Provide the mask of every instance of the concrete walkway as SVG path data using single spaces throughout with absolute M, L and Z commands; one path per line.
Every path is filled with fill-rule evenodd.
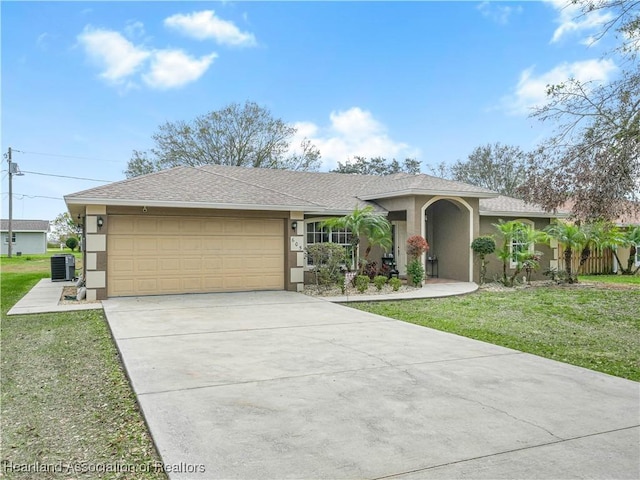
M 53 282 L 49 279 L 42 279 L 20 300 L 10 309 L 7 315 L 17 315 L 39 313 L 51 313 L 80 310 L 103 309 L 101 302 L 86 303 L 82 302 L 59 305 L 59 303 L 64 287 L 74 286 L 76 282 Z M 479 288 L 475 283 L 448 281 L 429 282 L 421 288 L 406 292 L 401 292 L 388 295 L 357 295 L 347 296 L 317 297 L 330 302 L 339 303 L 344 303 L 366 301 L 380 301 L 410 299 L 433 298 L 465 294 L 474 292 Z
M 409 291 L 390 294 L 373 294 L 369 295 L 365 294 L 361 294 L 346 296 L 337 296 L 317 297 L 330 302 L 339 303 L 379 301 L 408 300 L 431 298 L 436 298 L 461 295 L 472 293 L 478 290 L 478 285 L 472 282 L 461 282 L 452 281 L 448 282 L 441 282 L 427 283 L 420 288 L 416 288 Z
M 91 303 L 78 302 L 77 304 L 70 304 L 58 305 L 65 286 L 75 286 L 75 282 L 52 282 L 50 278 L 46 278 L 40 280 L 32 289 L 9 310 L 7 315 L 17 315 L 39 313 L 53 313 L 80 310 L 103 309 L 101 302 Z
M 172 468 L 170 479 L 398 479 L 463 478 L 483 479 L 640 478 L 640 391 L 638 383 L 482 342 L 382 317 L 293 292 L 249 292 L 245 293 L 116 298 L 104 301 L 105 313 L 136 395 L 164 463 Z

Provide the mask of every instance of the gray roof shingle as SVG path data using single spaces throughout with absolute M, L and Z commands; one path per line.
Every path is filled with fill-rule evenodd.
M 568 212 L 560 211 L 555 215 L 545 211 L 539 206 L 511 197 L 501 195 L 494 198 L 480 199 L 480 215 L 490 216 L 492 215 L 496 216 L 501 215 L 516 214 L 526 216 L 566 216 Z
M 36 232 L 49 232 L 50 224 L 48 220 L 34 220 L 16 219 L 12 219 L 12 231 L 19 232 L 27 232 L 31 231 Z M 8 219 L 0 219 L 0 231 L 8 231 L 9 223 Z
M 421 194 L 445 194 L 480 198 L 482 212 L 499 212 L 508 211 L 522 213 L 545 214 L 540 208 L 506 197 L 488 198 L 498 196 L 493 191 L 460 182 L 451 181 L 424 174 L 414 174 L 401 173 L 385 176 L 295 171 L 213 165 L 198 167 L 182 166 L 105 185 L 64 196 L 68 204 L 80 204 L 84 202 L 125 205 L 162 204 L 170 203 L 176 205 L 226 208 L 298 210 L 316 213 L 350 212 L 355 207 L 373 206 L 378 211 L 385 211 L 372 200 L 402 195 Z

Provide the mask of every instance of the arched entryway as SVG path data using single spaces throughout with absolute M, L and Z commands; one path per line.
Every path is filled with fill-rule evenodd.
M 428 256 L 435 256 L 437 260 L 437 270 L 439 278 L 444 278 L 462 281 L 473 281 L 473 259 L 470 247 L 473 237 L 473 208 L 467 201 L 458 197 L 435 196 L 422 206 L 422 235 L 428 242 L 431 250 L 423 256 L 428 273 L 431 269 L 431 265 L 427 260 Z

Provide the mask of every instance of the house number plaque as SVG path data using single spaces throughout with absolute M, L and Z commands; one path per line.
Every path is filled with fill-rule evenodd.
M 291 251 L 303 251 L 304 247 L 304 243 L 303 238 L 302 236 L 292 236 L 290 237 L 291 245 Z

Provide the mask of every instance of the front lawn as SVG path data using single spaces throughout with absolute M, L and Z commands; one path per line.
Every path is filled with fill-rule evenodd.
M 630 285 L 625 289 L 580 285 L 541 287 L 502 292 L 481 291 L 467 296 L 407 301 L 350 303 L 349 306 L 370 312 L 492 343 L 633 380 L 640 382 L 640 289 Z
M 50 478 L 80 478 L 157 479 L 168 478 L 158 467 L 159 460 L 112 341 L 103 312 L 99 310 L 35 315 L 6 316 L 6 312 L 41 278 L 48 277 L 46 262 L 41 263 L 42 268 L 33 270 L 34 262 L 23 257 L 2 258 L 1 288 L 2 318 L 0 337 L 2 349 L 0 396 L 0 415 L 2 423 L 2 451 L 0 476 L 23 479 Z M 33 470 L 37 464 L 61 471 L 44 473 Z M 6 272 L 4 260 L 8 260 L 13 272 Z M 18 472 L 22 468 L 30 468 L 29 473 Z
M 599 283 L 606 283 L 625 284 L 640 285 L 640 275 L 582 275 L 578 277 L 580 282 Z

